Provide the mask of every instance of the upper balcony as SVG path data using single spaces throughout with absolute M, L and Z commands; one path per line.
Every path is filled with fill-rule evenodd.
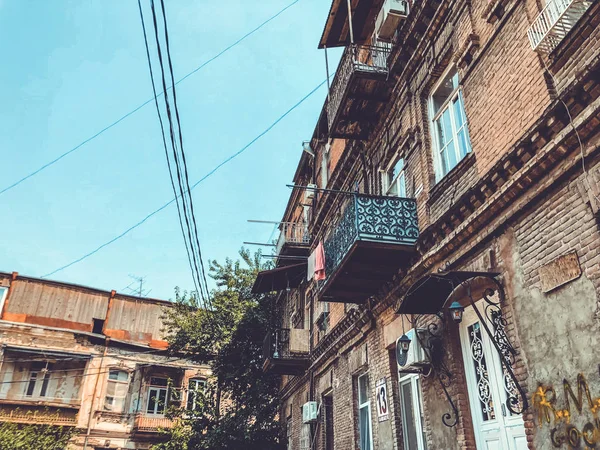
M 159 415 L 137 414 L 134 420 L 134 430 L 138 432 L 155 433 L 161 432 L 161 430 L 173 428 L 174 424 L 173 420 L 163 415 Z
M 47 424 L 73 427 L 77 425 L 77 410 L 67 409 L 54 409 L 46 406 L 42 408 L 33 406 L 13 406 L 0 406 L 0 422 L 5 422 L 27 424 Z
M 387 81 L 389 73 L 387 60 L 390 53 L 390 47 L 383 44 L 379 46 L 361 45 L 350 45 L 345 49 L 330 89 L 330 94 L 326 106 L 330 137 L 350 139 L 366 139 L 372 127 L 389 97 L 389 89 Z
M 309 365 L 309 345 L 310 333 L 308 329 L 277 329 L 266 335 L 263 345 L 263 356 L 264 358 L 263 371 L 270 372 L 282 375 L 300 375 L 304 373 Z
M 528 31 L 528 35 L 532 49 L 547 54 L 552 52 L 565 37 L 587 10 L 592 5 L 593 1 L 587 0 L 548 0 L 545 7 L 539 14 L 530 27 Z
M 279 225 L 280 232 L 276 247 L 276 253 L 278 256 L 293 257 L 304 257 L 309 255 L 310 236 L 307 225 L 302 222 L 281 222 Z
M 415 200 L 406 198 L 360 194 L 354 194 L 348 198 L 338 221 L 331 229 L 324 241 L 326 278 L 319 287 L 319 300 L 331 302 L 363 303 L 371 296 L 377 293 L 384 283 L 390 281 L 400 268 L 407 266 L 415 251 L 415 246 L 419 233 Z

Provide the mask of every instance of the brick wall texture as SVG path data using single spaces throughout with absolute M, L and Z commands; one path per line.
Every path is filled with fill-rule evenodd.
M 291 450 L 333 450 L 359 449 L 358 376 L 368 376 L 372 443 L 361 450 L 523 450 L 600 448 L 600 360 L 595 352 L 600 345 L 600 244 L 598 206 L 600 202 L 600 73 L 600 5 L 595 1 L 559 46 L 549 55 L 532 51 L 526 32 L 543 7 L 536 0 L 423 0 L 401 25 L 391 57 L 393 70 L 388 79 L 389 97 L 380 115 L 371 122 L 369 138 L 358 145 L 351 139 L 331 139 L 327 188 L 352 190 L 357 180 L 361 190 L 382 195 L 381 172 L 401 156 L 405 160 L 406 196 L 416 198 L 420 235 L 416 249 L 391 282 L 382 281 L 380 292 L 361 304 L 330 303 L 328 330 L 313 334 L 309 368 L 304 375 L 283 377 L 281 388 L 281 421 L 292 420 Z M 480 325 L 485 360 L 477 359 L 474 328 L 454 323 L 442 306 L 443 315 L 410 315 L 402 327 L 396 312 L 410 286 L 427 274 L 450 270 L 493 272 L 497 285 L 480 278 L 456 289 L 449 299 L 458 301 L 475 320 L 488 325 L 491 335 Z M 472 152 L 444 176 L 436 175 L 429 100 L 434 86 L 451 66 L 457 66 Z M 423 439 L 413 442 L 402 397 L 394 342 L 405 330 L 407 322 L 420 329 L 424 337 L 436 332 L 426 355 L 431 364 L 420 371 L 418 390 Z M 316 200 L 310 227 L 320 240 L 334 228 L 340 210 L 335 201 Z M 333 398 L 333 440 L 327 436 L 324 412 L 316 423 L 302 424 L 302 405 L 309 400 L 321 404 L 323 395 Z M 376 385 L 384 378 L 387 389 L 388 418 L 378 418 Z M 323 142 L 316 151 L 314 178 L 321 184 Z M 529 404 L 522 414 L 511 414 L 507 398 L 515 394 L 520 405 Z M 319 302 L 318 289 L 313 282 L 299 288 L 317 291 L 311 301 Z M 503 296 L 490 297 L 485 288 L 498 286 Z M 486 388 L 492 391 L 493 402 L 485 404 Z M 575 253 L 568 263 L 563 256 Z

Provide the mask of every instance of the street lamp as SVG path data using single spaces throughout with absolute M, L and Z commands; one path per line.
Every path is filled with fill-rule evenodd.
M 411 339 L 405 334 L 403 334 L 400 338 L 399 340 L 402 352 L 405 353 L 407 353 L 409 349 L 411 343 Z
M 450 305 L 449 309 L 452 318 L 454 322 L 458 324 L 461 323 L 463 316 L 464 308 L 456 301 L 455 301 Z

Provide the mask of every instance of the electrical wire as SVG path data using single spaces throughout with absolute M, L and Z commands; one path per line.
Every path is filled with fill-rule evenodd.
M 81 142 L 74 147 L 30 173 L 0 191 L 0 195 L 16 187 L 28 179 L 34 176 L 53 165 L 101 135 L 155 100 L 151 98 L 94 134 Z M 177 85 L 209 64 L 227 52 L 258 31 L 301 0 L 295 0 L 266 20 L 212 57 L 178 80 L 175 84 Z
M 243 153 L 262 137 L 268 133 L 280 122 L 325 84 L 328 80 L 324 80 L 314 88 L 300 100 L 290 108 L 270 125 L 249 142 L 236 152 L 228 157 L 191 186 L 191 191 L 199 185 L 215 173 L 222 167 Z M 175 201 L 175 197 L 171 200 L 147 215 L 135 224 L 131 226 L 117 236 L 102 244 L 93 250 L 74 260 L 46 274 L 41 276 L 41 278 L 47 278 L 72 266 L 94 255 L 104 248 L 112 244 L 143 224 L 148 220 L 168 207 Z
M 173 179 L 171 165 L 165 135 L 163 122 L 159 107 L 150 54 L 146 30 L 141 3 L 141 0 L 138 0 L 138 5 L 143 32 L 144 36 L 144 40 L 149 70 L 153 92 L 155 105 L 160 125 L 163 145 L 173 192 L 175 196 L 179 222 L 184 241 L 185 247 L 194 285 L 197 292 L 200 290 L 196 279 L 192 265 L 192 261 L 188 245 L 188 241 L 186 240 L 180 207 L 174 181 Z

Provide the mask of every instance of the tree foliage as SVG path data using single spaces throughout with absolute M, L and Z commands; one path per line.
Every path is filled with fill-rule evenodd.
M 172 351 L 185 353 L 189 358 L 199 362 L 210 362 L 214 376 L 205 392 L 195 392 L 197 406 L 194 411 L 172 410 L 171 414 L 176 418 L 177 427 L 169 431 L 169 440 L 155 446 L 154 450 L 205 450 L 218 448 L 224 450 L 245 450 L 257 448 L 265 450 L 280 450 L 279 441 L 280 426 L 277 421 L 279 377 L 262 373 L 262 343 L 273 315 L 274 299 L 269 296 L 251 294 L 251 288 L 258 272 L 265 269 L 259 253 L 253 254 L 243 248 L 240 252 L 241 260 L 226 259 L 222 265 L 213 260 L 210 265 L 210 275 L 215 280 L 217 288 L 212 291 L 210 308 L 201 308 L 197 298 L 176 290 L 177 306 L 169 314 L 167 322 L 168 340 Z
M 5 422 L 0 424 L 0 449 L 23 450 L 41 449 L 48 450 L 64 450 L 74 433 L 74 428 L 44 424 L 22 424 Z

